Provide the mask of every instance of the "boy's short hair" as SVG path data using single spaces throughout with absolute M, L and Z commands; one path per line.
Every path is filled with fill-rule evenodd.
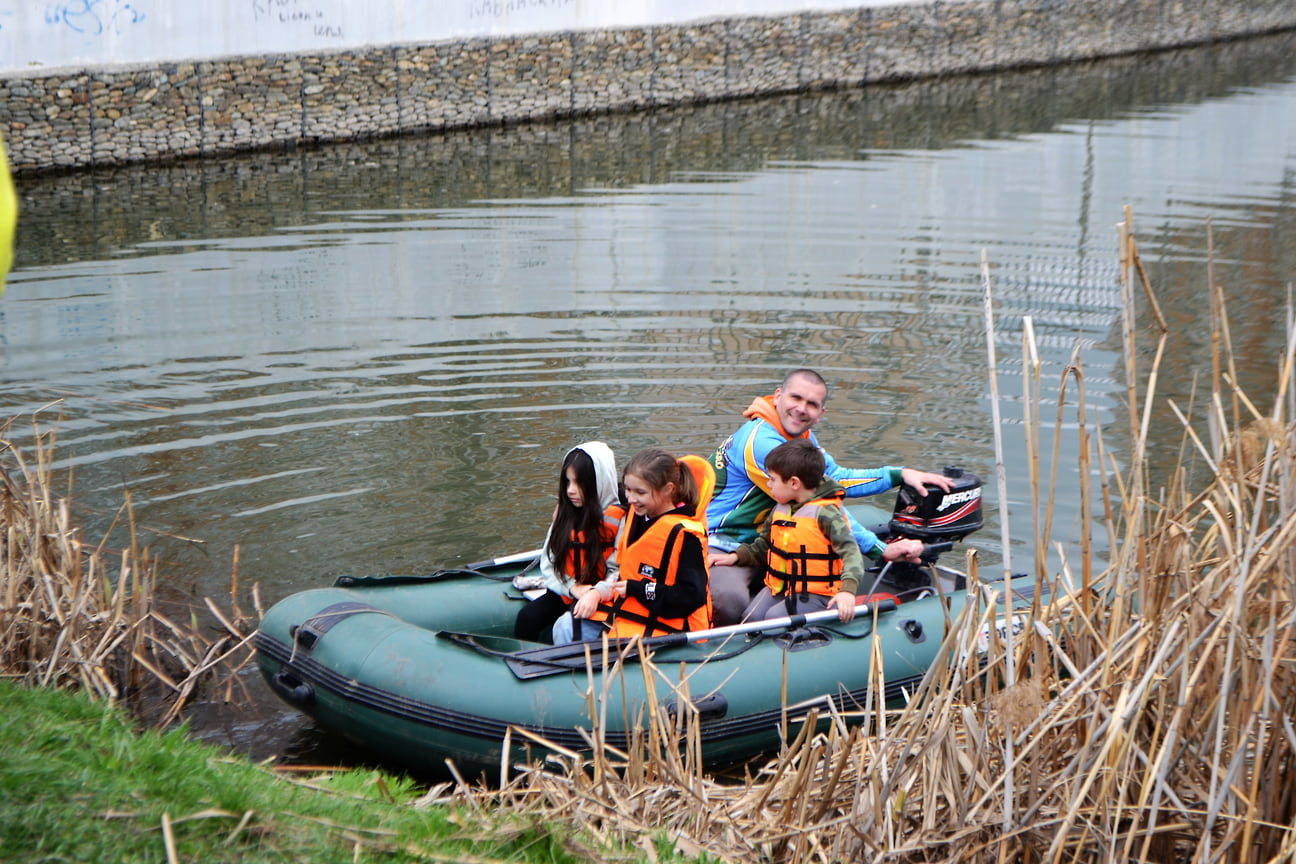
M 822 451 L 807 438 L 796 438 L 778 445 L 769 452 L 765 460 L 765 469 L 776 473 L 786 481 L 794 477 L 799 479 L 805 488 L 813 490 L 822 484 L 826 468 L 826 462 Z

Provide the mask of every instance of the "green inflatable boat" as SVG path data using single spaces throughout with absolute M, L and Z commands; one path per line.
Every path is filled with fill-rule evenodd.
M 937 490 L 923 516 L 901 490 L 890 522 L 883 511 L 852 505 L 852 512 L 884 536 L 900 532 L 930 543 L 925 565 L 894 564 L 869 576 L 856 620 L 842 625 L 831 612 L 645 639 L 653 663 L 642 664 L 639 650 L 628 651 L 617 670 L 618 645 L 614 640 L 605 659 L 601 643 L 549 646 L 512 639 L 515 617 L 528 596 L 513 583 L 537 564 L 537 551 L 420 576 L 344 577 L 332 586 L 291 595 L 268 610 L 254 639 L 259 667 L 270 688 L 284 701 L 312 717 L 317 725 L 392 763 L 416 772 L 444 773 L 447 759 L 465 776 L 498 775 L 508 740 L 510 762 L 543 758 L 553 749 L 590 750 L 591 692 L 609 694 L 598 712 L 606 745 L 623 749 L 646 711 L 697 711 L 703 757 L 710 764 L 732 763 L 777 750 L 785 732 L 794 736 L 807 713 L 861 718 L 870 696 L 872 641 L 878 638 L 888 704 L 901 704 L 926 673 L 942 642 L 948 615 L 957 616 L 966 596 L 961 574 L 939 565 L 937 554 L 980 525 L 980 480 L 967 473 L 942 514 Z M 963 511 L 960 520 L 946 519 L 955 510 Z

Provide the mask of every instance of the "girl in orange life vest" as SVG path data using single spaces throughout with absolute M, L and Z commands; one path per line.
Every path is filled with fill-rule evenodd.
M 623 484 L 630 509 L 617 550 L 621 578 L 613 586 L 618 598 L 614 603 L 600 605 L 600 612 L 611 615 L 611 636 L 622 637 L 707 629 L 711 623 L 706 547 L 705 501 L 715 480 L 707 462 L 697 457 L 677 458 L 663 450 L 651 447 L 632 458 L 624 470 Z M 696 471 L 706 475 L 700 484 Z
M 555 623 L 572 609 L 581 609 L 580 617 L 588 619 L 597 607 L 599 599 L 610 599 L 617 571 L 614 555 L 618 528 L 625 511 L 621 505 L 613 452 L 604 442 L 593 441 L 582 444 L 568 451 L 564 458 L 560 475 L 558 501 L 542 550 L 540 568 L 546 587 L 546 592 L 525 605 L 518 613 L 514 634 L 516 638 L 549 643 L 553 640 Z

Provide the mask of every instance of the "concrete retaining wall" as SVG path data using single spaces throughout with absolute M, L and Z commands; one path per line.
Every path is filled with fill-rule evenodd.
M 1296 27 L 1296 4 L 1289 0 L 975 0 L 963 3 L 921 3 L 765 18 L 728 19 L 695 24 L 378 47 L 345 52 L 239 57 L 152 67 L 34 71 L 0 79 L 0 126 L 15 173 L 120 164 L 603 112 L 1071 61 L 1226 39 Z

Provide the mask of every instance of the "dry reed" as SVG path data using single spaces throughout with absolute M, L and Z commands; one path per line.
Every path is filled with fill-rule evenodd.
M 429 800 L 487 800 L 508 810 L 630 841 L 660 831 L 682 852 L 705 852 L 727 861 L 1283 861 L 1296 859 L 1296 625 L 1296 431 L 1292 377 L 1296 335 L 1291 326 L 1272 411 L 1263 415 L 1236 386 L 1222 297 L 1213 295 L 1215 366 L 1203 440 L 1180 405 L 1186 451 L 1164 490 L 1147 494 L 1146 438 L 1166 334 L 1126 213 L 1122 244 L 1132 460 L 1118 473 L 1098 426 L 1090 443 L 1078 353 L 1063 377 L 1063 401 L 1072 379 L 1081 436 L 1082 511 L 1091 509 L 1089 475 L 1099 478 L 1111 559 L 1104 573 L 1094 576 L 1091 537 L 1082 538 L 1083 571 L 1078 582 L 1065 563 L 1053 577 L 1044 572 L 1042 549 L 1034 559 L 1046 600 L 1015 612 L 1021 629 L 1015 639 L 1000 641 L 995 623 L 1004 619 L 1002 582 L 978 583 L 972 555 L 970 601 L 947 632 L 940 657 L 908 704 L 868 730 L 833 722 L 825 734 L 792 727 L 786 751 L 743 782 L 721 781 L 705 773 L 697 756 L 695 723 L 676 729 L 653 712 L 631 753 L 568 754 L 566 773 L 521 767 L 495 789 L 463 786 L 433 791 Z M 1159 344 L 1139 402 L 1133 346 L 1136 277 L 1150 303 Z M 1210 482 L 1192 492 L 1184 462 L 1194 454 L 1212 470 Z M 590 687 L 591 716 L 609 695 Z M 1034 540 L 1047 543 L 1047 519 Z
M 33 443 L 24 449 L 10 441 L 8 424 L 0 438 L 0 615 L 0 676 L 35 685 L 82 690 L 98 698 L 122 702 L 142 714 L 147 704 L 150 724 L 166 727 L 177 718 L 197 688 L 239 654 L 249 654 L 246 618 L 237 611 L 227 617 L 209 603 L 225 631 L 212 640 L 191 626 L 177 624 L 157 609 L 154 596 L 157 574 L 156 562 L 139 543 L 128 494 L 112 526 L 124 520 L 131 536 L 128 547 L 110 554 L 105 544 L 87 545 L 78 526 L 74 526 L 67 497 L 55 498 L 52 467 L 57 427 L 45 431 L 33 417 Z

